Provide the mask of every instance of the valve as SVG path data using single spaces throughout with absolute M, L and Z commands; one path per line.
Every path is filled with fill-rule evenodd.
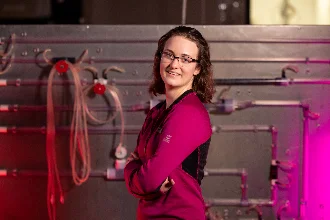
M 63 73 L 64 73 L 68 71 L 68 65 L 65 60 L 58 60 L 60 61 L 56 62 L 55 67 L 58 73 L 62 74 Z
M 115 168 L 118 169 L 124 169 L 126 164 L 126 160 L 125 158 L 127 155 L 127 149 L 121 144 L 119 144 L 116 149 L 114 155 L 116 157 L 115 164 Z
M 95 94 L 103 95 L 105 93 L 106 89 L 105 85 L 107 84 L 107 80 L 102 78 L 98 78 L 100 79 L 94 79 L 94 86 L 93 90 Z

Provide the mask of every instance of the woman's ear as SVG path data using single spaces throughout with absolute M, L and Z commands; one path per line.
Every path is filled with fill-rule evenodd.
M 192 74 L 195 76 L 197 76 L 200 72 L 201 69 L 200 66 L 197 66 L 195 69 L 194 73 Z

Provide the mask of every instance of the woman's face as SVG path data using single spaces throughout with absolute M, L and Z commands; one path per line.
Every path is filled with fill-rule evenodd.
M 200 70 L 196 62 L 192 61 L 192 59 L 197 60 L 199 51 L 197 45 L 193 42 L 181 36 L 176 36 L 169 38 L 165 44 L 160 63 L 160 74 L 165 84 L 166 90 L 176 88 L 174 89 L 179 89 L 188 90 L 192 88 L 193 80 L 195 75 L 199 74 Z M 173 58 L 173 56 L 181 58 Z

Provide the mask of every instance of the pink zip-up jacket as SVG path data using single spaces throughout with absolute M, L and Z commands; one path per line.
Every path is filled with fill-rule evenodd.
M 140 199 L 138 204 L 137 217 L 138 220 L 161 219 L 205 220 L 205 206 L 200 186 L 202 180 L 204 176 L 204 167 L 206 163 L 206 159 L 212 133 L 211 125 L 209 115 L 203 104 L 199 99 L 195 92 L 189 90 L 182 94 L 167 110 L 165 102 L 159 104 L 149 111 L 144 124 L 138 138 L 137 145 L 135 151 L 138 155 L 140 159 L 129 162 L 126 166 L 124 171 L 126 186 L 131 194 Z M 164 194 L 160 192 L 160 187 L 167 177 L 175 181 L 174 186 Z

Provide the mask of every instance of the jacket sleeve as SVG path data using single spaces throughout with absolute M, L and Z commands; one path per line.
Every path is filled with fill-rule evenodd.
M 134 174 L 142 165 L 142 164 L 141 160 L 136 160 L 129 162 L 125 167 L 124 172 L 125 184 L 126 182 L 126 187 L 131 194 L 136 198 L 148 200 L 149 199 L 153 199 L 160 196 L 162 194 L 158 191 L 153 193 L 144 193 L 139 190 L 132 190 L 134 189 L 132 179 L 131 177 L 135 175 Z M 145 128 L 147 125 L 152 112 L 150 112 L 147 116 L 143 126 L 138 136 L 137 141 L 137 145 L 134 151 L 135 154 L 138 155 L 138 149 L 140 142 L 140 137 L 143 132 L 144 132 Z
M 135 197 L 139 199 L 150 200 L 154 199 L 161 196 L 164 193 L 160 192 L 161 183 L 158 188 L 152 192 L 147 192 L 140 188 L 138 187 L 140 186 L 136 185 L 135 186 L 134 177 L 137 171 L 141 168 L 142 164 L 140 160 L 134 160 L 136 161 L 131 161 L 125 168 L 125 178 L 126 186 L 129 192 Z
M 132 178 L 137 171 L 141 168 L 142 164 L 141 160 L 133 160 L 126 165 L 124 171 L 124 175 L 126 186 L 126 187 L 131 194 L 135 197 L 139 199 L 150 200 L 148 199 L 153 199 L 160 196 L 161 195 L 159 191 L 151 193 L 145 193 L 141 190 L 137 190 L 135 186 L 134 188 L 134 183 L 132 180 Z M 138 145 L 133 152 L 136 153 L 138 156 L 138 150 L 137 152 Z M 138 144 L 139 142 L 139 137 L 138 139 Z
M 212 133 L 210 121 L 207 111 L 203 110 L 192 105 L 188 105 L 177 108 L 174 112 L 170 114 L 165 123 L 161 134 L 160 135 L 158 146 L 156 152 L 149 160 L 142 164 L 138 165 L 139 161 L 135 161 L 128 164 L 127 169 L 131 171 L 130 180 L 131 184 L 130 185 L 131 190 L 137 194 L 143 195 L 158 192 L 161 185 L 170 174 L 175 169 L 199 146 L 207 141 L 210 137 Z

